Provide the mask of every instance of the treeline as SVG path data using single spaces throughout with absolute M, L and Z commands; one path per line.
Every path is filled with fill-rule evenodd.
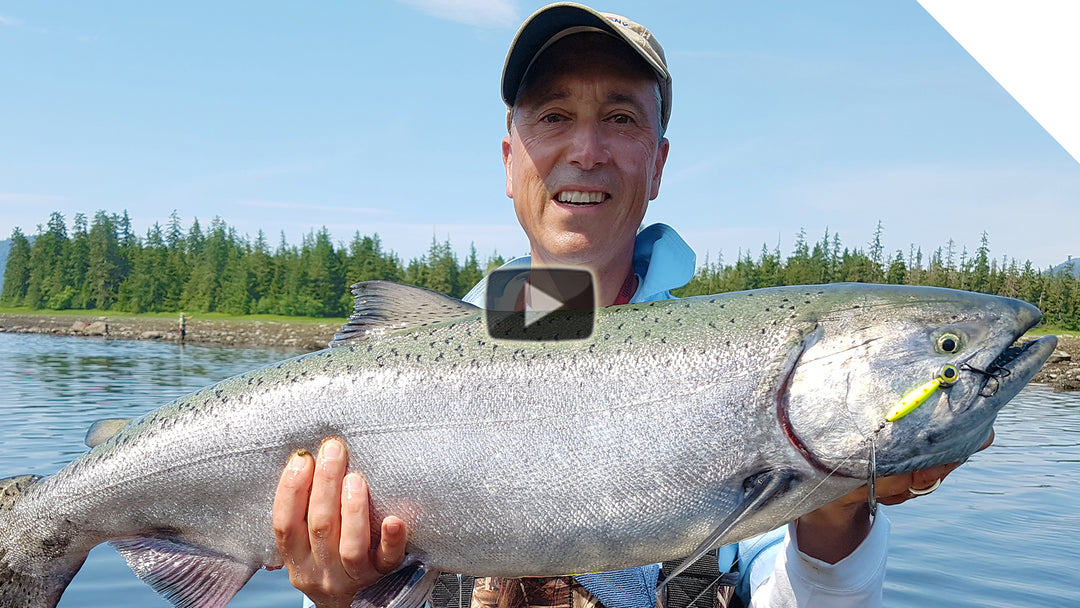
M 378 236 L 355 235 L 350 243 L 335 246 L 325 228 L 304 236 L 299 247 L 288 244 L 283 236 L 272 250 L 261 231 L 252 242 L 216 217 L 204 232 L 197 219 L 185 230 L 175 211 L 166 226 L 153 225 L 142 239 L 133 234 L 127 212 L 117 215 L 99 211 L 90 223 L 82 213 L 75 216 L 69 236 L 63 215 L 54 212 L 31 242 L 18 228 L 14 229 L 0 297 L 0 305 L 50 309 L 110 309 L 131 312 L 219 311 L 234 315 L 262 313 L 296 316 L 348 316 L 353 303 L 347 287 L 357 281 L 380 279 L 418 285 L 461 298 L 488 270 L 504 262 L 496 255 L 480 263 L 474 246 L 461 264 L 448 243 L 433 239 L 427 254 L 405 264 L 391 251 L 384 251 Z M 675 293 L 684 296 L 785 285 L 856 282 L 939 286 L 1020 298 L 1040 306 L 1049 326 L 1080 331 L 1080 278 L 1068 267 L 1040 271 L 1029 261 L 991 257 L 988 236 L 984 233 L 976 252 L 958 251 L 952 240 L 928 255 L 915 247 L 886 256 L 882 243 L 883 229 L 880 222 L 867 249 L 843 247 L 839 234 L 826 231 L 820 241 L 811 244 L 801 230 L 791 255 L 784 259 L 779 248 L 762 247 L 760 253 L 739 252 L 734 265 L 707 258 L 690 283 Z
M 119 215 L 98 211 L 90 222 L 83 214 L 75 215 L 69 235 L 64 217 L 55 211 L 31 241 L 17 228 L 13 230 L 0 298 L 0 306 L 28 306 L 34 309 L 93 309 L 132 312 L 217 311 L 237 315 L 260 313 L 296 316 L 343 317 L 351 313 L 353 299 L 347 287 L 357 281 L 381 279 L 422 286 L 460 298 L 481 278 L 488 267 L 503 263 L 497 255 L 481 265 L 474 247 L 462 265 L 448 243 L 434 240 L 427 254 L 404 265 L 392 251 L 385 251 L 378 236 L 355 235 L 349 244 L 335 246 L 325 228 L 305 235 L 299 247 L 288 244 L 283 236 L 273 249 L 261 231 L 252 242 L 216 217 L 205 230 L 196 218 L 186 230 L 174 210 L 166 226 L 153 225 L 141 239 L 134 234 L 127 211 Z
M 690 283 L 676 291 L 676 295 L 689 296 L 785 285 L 855 282 L 935 286 L 980 292 L 1022 299 L 1037 305 L 1044 313 L 1044 324 L 1063 329 L 1080 330 L 1080 280 L 1069 263 L 1057 271 L 1036 269 L 1030 261 L 1020 262 L 1013 258 L 991 258 L 989 236 L 984 231 L 978 248 L 971 254 L 965 248 L 958 252 L 953 240 L 926 256 L 920 248 L 910 247 L 908 253 L 898 250 L 891 256 L 886 255 L 882 244 L 883 228 L 880 221 L 867 250 L 842 247 L 839 235 L 826 230 L 821 240 L 811 245 L 802 229 L 798 234 L 792 255 L 783 259 L 778 246 L 770 251 L 765 245 L 756 257 L 748 252 L 740 252 L 735 264 L 724 264 L 722 258 L 711 263 L 707 258 Z

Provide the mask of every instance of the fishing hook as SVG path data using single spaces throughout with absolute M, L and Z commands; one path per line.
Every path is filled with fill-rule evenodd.
M 992 366 L 989 370 L 983 370 L 975 367 L 967 363 L 963 363 L 960 367 L 961 370 L 975 372 L 991 378 L 1000 379 L 1011 375 L 1011 371 L 1009 369 L 1002 367 L 996 367 Z

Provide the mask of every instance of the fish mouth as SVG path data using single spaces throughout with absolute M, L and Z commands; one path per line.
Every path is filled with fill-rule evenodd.
M 990 398 L 1003 391 L 1011 396 L 1030 381 L 1043 366 L 1057 347 L 1057 336 L 1048 335 L 1039 338 L 1018 343 L 1010 346 L 1000 353 L 983 370 L 966 362 L 960 366 L 961 370 L 982 374 L 986 378 L 978 393 L 981 397 Z

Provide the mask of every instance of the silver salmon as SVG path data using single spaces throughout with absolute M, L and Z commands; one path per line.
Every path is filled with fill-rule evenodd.
M 374 281 L 356 286 L 357 310 L 329 348 L 237 376 L 176 400 L 127 424 L 103 425 L 88 439 L 93 449 L 48 479 L 25 475 L 0 480 L 0 607 L 54 607 L 93 546 L 109 541 L 139 577 L 177 606 L 224 606 L 258 569 L 282 567 L 271 525 L 272 499 L 283 464 L 296 449 L 316 450 L 324 437 L 339 436 L 349 445 L 350 467 L 368 477 L 373 521 L 392 514 L 405 520 L 409 533 L 407 564 L 358 597 L 366 605 L 411 605 L 425 598 L 439 572 L 508 577 L 565 575 L 619 569 L 689 556 L 778 527 L 866 483 L 872 444 L 877 475 L 890 475 L 966 459 L 988 439 L 996 414 L 1034 375 L 1056 347 L 1053 335 L 1012 346 L 1041 316 L 1037 308 L 1018 300 L 936 288 L 846 284 L 776 288 L 600 309 L 588 340 L 513 343 L 488 336 L 480 309 L 427 290 Z

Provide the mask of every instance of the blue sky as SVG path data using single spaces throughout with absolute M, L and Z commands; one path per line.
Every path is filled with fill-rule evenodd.
M 187 226 L 195 216 L 205 225 L 216 215 L 252 238 L 260 228 L 275 245 L 281 232 L 295 245 L 306 232 L 326 226 L 337 242 L 373 232 L 405 260 L 424 254 L 433 238 L 450 240 L 461 256 L 474 244 L 481 256 L 526 254 L 527 245 L 504 193 L 500 146 L 506 127 L 498 87 L 502 61 L 518 24 L 543 2 L 500 0 L 369 0 L 362 2 L 31 3 L 0 2 L 0 239 L 17 226 L 32 235 L 54 209 L 65 214 L 128 211 L 140 234 L 176 209 Z M 646 222 L 667 222 L 682 232 L 704 262 L 777 245 L 788 255 L 801 228 L 812 243 L 828 228 L 848 246 L 866 248 L 880 219 L 889 256 L 914 244 L 928 254 L 951 238 L 973 252 L 986 230 L 994 257 L 1011 256 L 1044 267 L 1080 254 L 1080 166 L 916 1 L 803 3 L 609 1 L 593 6 L 628 16 L 650 27 L 665 47 L 674 79 L 671 150 L 659 198 L 651 204 Z

